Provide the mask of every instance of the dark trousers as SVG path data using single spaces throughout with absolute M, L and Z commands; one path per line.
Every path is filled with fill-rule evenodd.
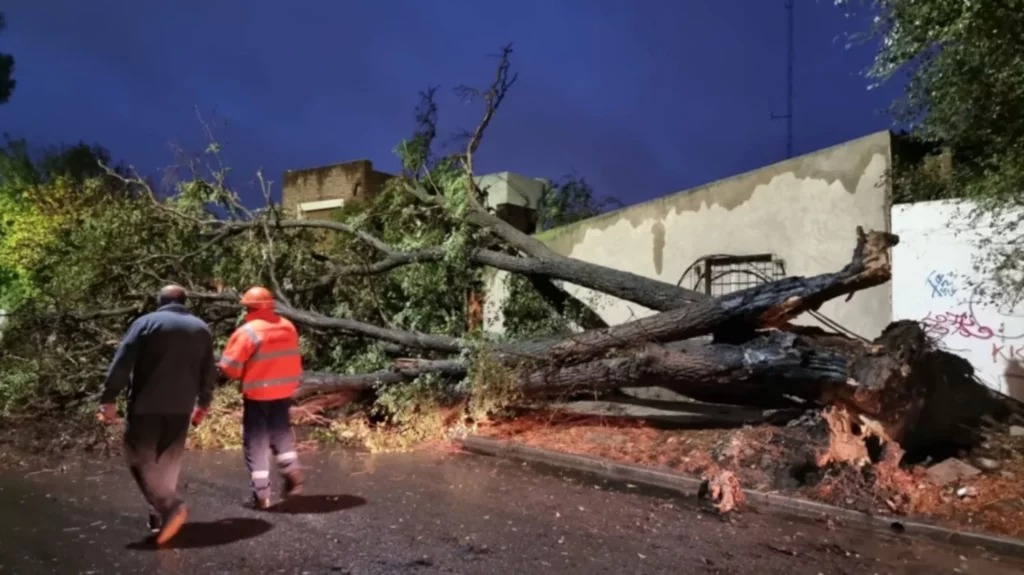
M 129 414 L 124 439 L 127 462 L 132 475 L 146 500 L 156 514 L 165 517 L 183 501 L 176 490 L 190 424 L 190 415 Z
M 245 460 L 251 479 L 251 487 L 255 496 L 261 498 L 270 498 L 270 468 L 269 455 L 273 453 L 280 472 L 287 473 L 298 470 L 298 459 L 290 419 L 291 399 L 260 401 L 245 399 L 243 413 L 243 444 Z

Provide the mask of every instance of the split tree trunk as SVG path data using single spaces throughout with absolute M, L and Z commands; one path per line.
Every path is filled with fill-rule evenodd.
M 889 249 L 898 243 L 898 238 L 891 234 L 873 231 L 866 234 L 858 226 L 856 247 L 851 262 L 838 272 L 809 277 L 789 277 L 612 327 L 585 332 L 549 347 L 526 344 L 513 349 L 527 355 L 538 355 L 558 365 L 571 365 L 600 357 L 612 349 L 628 347 L 641 342 L 663 343 L 712 334 L 719 340 L 734 342 L 747 340 L 754 329 L 778 326 L 804 312 L 817 309 L 826 301 L 888 282 L 891 276 Z
M 646 386 L 666 386 L 698 399 L 716 399 L 733 403 L 779 403 L 785 395 L 817 397 L 822 383 L 847 380 L 843 357 L 816 349 L 800 339 L 779 334 L 756 337 L 755 329 L 765 326 L 775 326 L 830 299 L 886 282 L 890 275 L 888 250 L 899 240 L 890 234 L 857 229 L 857 243 L 851 262 L 840 271 L 808 278 L 790 277 L 613 327 L 587 331 L 563 340 L 548 340 L 496 345 L 488 358 L 514 370 L 524 394 L 578 388 L 602 388 Z M 400 331 L 284 308 L 281 313 L 306 325 L 348 331 L 419 349 L 452 353 L 471 348 L 465 341 L 450 337 Z M 427 362 L 419 367 L 363 376 L 345 376 L 333 379 L 323 374 L 310 379 L 306 387 L 336 388 L 365 387 L 376 381 L 387 383 L 403 381 L 437 366 Z M 657 345 L 710 333 L 727 342 L 685 351 Z M 452 364 L 443 364 L 445 370 L 452 371 Z M 766 381 L 777 382 L 770 388 L 764 385 Z

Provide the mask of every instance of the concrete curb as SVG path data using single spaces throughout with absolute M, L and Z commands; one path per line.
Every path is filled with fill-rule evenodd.
M 1005 537 L 953 530 L 903 517 L 872 515 L 798 498 L 744 489 L 749 505 L 814 519 L 829 517 L 838 518 L 848 524 L 880 532 L 896 533 L 964 547 L 977 548 L 996 554 L 1024 559 L 1024 541 Z M 599 458 L 558 452 L 531 447 L 513 442 L 476 436 L 469 436 L 456 441 L 462 448 L 471 453 L 514 459 L 593 474 L 609 480 L 626 482 L 674 491 L 683 495 L 696 497 L 701 481 L 693 477 L 658 469 L 617 463 Z

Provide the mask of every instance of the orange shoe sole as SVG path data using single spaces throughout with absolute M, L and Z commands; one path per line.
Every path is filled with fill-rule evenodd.
M 173 538 L 180 530 L 185 523 L 188 515 L 188 510 L 183 504 L 177 512 L 170 517 L 158 534 L 156 538 L 156 544 L 161 545 L 165 544 Z

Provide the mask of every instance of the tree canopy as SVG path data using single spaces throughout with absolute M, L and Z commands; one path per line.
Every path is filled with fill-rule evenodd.
M 303 313 L 441 337 L 468 339 L 475 337 L 466 297 L 482 290 L 485 271 L 479 259 L 509 257 L 501 242 L 466 223 L 466 173 L 458 156 L 439 157 L 433 150 L 437 111 L 432 90 L 424 92 L 413 135 L 397 147 L 404 165 L 429 199 L 409 192 L 406 178 L 393 179 L 372 201 L 347 206 L 330 222 L 300 222 L 270 200 L 272 183 L 260 178 L 266 204 L 254 209 L 228 188 L 215 141 L 184 169 L 185 176 L 168 189 L 157 189 L 147 180 L 111 164 L 110 154 L 100 146 L 81 144 L 32 151 L 26 140 L 8 140 L 0 152 L 0 307 L 10 314 L 0 375 L 0 412 L 34 407 L 46 409 L 80 403 L 93 393 L 125 320 L 148 309 L 156 288 L 172 281 L 209 296 L 194 303 L 223 338 L 240 314 L 234 300 L 217 297 L 256 284 L 270 285 L 281 298 Z M 303 331 L 304 358 L 309 369 L 337 372 L 370 372 L 391 366 L 390 346 L 370 337 L 340 338 L 315 326 Z M 518 297 L 508 315 L 522 318 L 511 326 L 509 336 L 564 333 L 575 309 L 561 296 L 553 308 L 536 289 L 544 283 L 513 278 Z M 593 215 L 613 200 L 600 199 L 580 178 L 567 178 L 545 190 L 542 220 L 564 222 Z
M 835 0 L 838 5 L 851 9 L 867 9 L 874 16 L 872 26 L 857 38 L 878 43 L 878 52 L 867 75 L 876 82 L 892 81 L 905 83 L 905 95 L 892 105 L 893 117 L 916 137 L 932 144 L 930 151 L 910 155 L 911 161 L 898 162 L 894 182 L 898 202 L 962 197 L 974 201 L 978 208 L 972 216 L 992 218 L 999 241 L 985 246 L 988 255 L 982 265 L 988 272 L 985 276 L 996 281 L 995 297 L 1019 301 L 1024 283 L 1024 233 L 1019 226 L 1019 211 L 1024 205 L 1024 0 L 969 2 L 961 0 Z M 944 166 L 934 156 L 945 150 L 951 160 Z

